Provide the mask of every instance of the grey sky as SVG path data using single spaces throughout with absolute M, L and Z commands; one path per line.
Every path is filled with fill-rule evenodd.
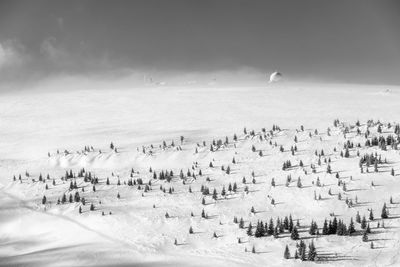
M 93 1 L 53 1 L 10 1 L 0 0 L 0 78 L 7 80 L 17 80 L 23 77 L 38 77 L 60 73 L 74 74 L 99 73 L 127 69 L 146 71 L 151 70 L 162 72 L 192 72 L 207 73 L 215 71 L 231 71 L 246 67 L 262 72 L 278 69 L 294 79 L 312 79 L 345 82 L 400 84 L 400 1 L 343 0 L 335 1 L 240 1 L 230 0 L 208 1 L 177 0 Z

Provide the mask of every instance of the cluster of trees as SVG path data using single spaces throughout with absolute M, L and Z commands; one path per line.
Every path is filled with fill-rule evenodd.
M 259 220 L 254 228 L 250 221 L 246 231 L 248 236 L 253 236 L 259 238 L 266 236 L 273 236 L 276 238 L 282 233 L 286 231 L 290 233 L 297 227 L 294 225 L 291 214 L 288 218 L 286 215 L 284 219 L 278 218 L 274 221 L 271 217 L 269 221 L 270 222 Z M 239 219 L 235 216 L 233 222 L 238 224 L 239 228 L 245 229 L 243 217 Z M 253 213 L 255 208 L 252 208 Z M 295 231 L 297 232 L 297 228 Z M 297 237 L 298 239 L 298 232 Z M 298 221 L 297 224 L 298 226 Z
M 173 171 L 171 169 L 170 171 L 166 170 L 161 170 L 158 174 L 158 176 L 156 171 L 153 171 L 153 179 L 166 180 L 168 182 L 170 182 L 172 179 L 174 175 Z M 188 172 L 188 176 L 191 176 L 191 174 L 189 170 Z M 183 172 L 181 169 L 181 171 L 183 177 Z
M 289 160 L 288 160 L 284 162 L 282 168 L 282 170 L 286 170 L 292 167 L 291 161 Z
M 201 185 L 200 191 L 204 196 L 210 195 L 210 190 L 207 186 Z M 234 182 L 233 187 L 231 183 L 228 184 L 228 191 L 231 192 L 236 192 L 238 188 L 236 182 Z M 214 200 L 217 200 L 218 196 L 218 192 L 216 188 L 214 188 L 213 191 L 212 196 Z M 222 195 L 220 196 L 225 196 L 227 192 L 226 191 L 225 186 L 223 186 L 223 187 L 220 194 Z M 191 193 L 191 188 L 189 190 Z
M 57 204 L 64 204 L 68 202 L 70 203 L 77 202 L 81 202 L 84 206 L 86 202 L 84 197 L 80 197 L 79 192 L 76 191 L 74 195 L 73 196 L 71 192 L 69 195 L 69 199 L 67 201 L 67 197 L 65 193 L 63 195 L 60 201 L 60 197 L 59 199 L 58 197 Z M 44 197 L 45 199 L 45 196 Z
M 306 261 L 306 260 L 310 261 L 314 261 L 318 260 L 317 255 L 317 253 L 313 240 L 311 242 L 308 247 L 308 253 L 307 251 L 305 242 L 301 239 L 300 243 L 296 244 L 297 250 L 296 248 L 294 258 L 303 260 L 301 261 Z M 286 245 L 284 253 L 284 258 L 286 259 L 290 259 L 291 257 L 290 251 L 288 245 Z
M 378 146 L 381 150 L 387 150 L 387 146 L 389 146 L 393 149 L 397 149 L 397 146 L 399 142 L 399 140 L 395 137 L 391 135 L 388 135 L 386 138 L 383 136 L 376 137 L 376 136 L 366 140 L 365 145 L 366 146 L 370 147 L 374 146 Z
M 332 220 L 329 220 L 329 223 L 325 218 L 324 224 L 322 230 L 322 234 L 325 235 L 330 235 L 334 234 L 339 235 L 350 235 L 356 232 L 353 220 L 352 218 L 348 226 L 342 221 L 344 220 L 339 220 L 338 221 L 336 217 Z M 317 234 L 319 234 L 318 232 L 317 230 Z

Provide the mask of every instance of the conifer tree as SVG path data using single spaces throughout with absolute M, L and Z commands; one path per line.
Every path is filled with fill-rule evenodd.
M 272 218 L 271 217 L 268 225 L 268 229 L 267 231 L 268 235 L 273 235 L 274 231 L 274 223 Z
M 349 158 L 350 154 L 349 156 L 349 150 L 347 147 L 344 155 L 345 158 Z
M 289 216 L 289 224 L 288 231 L 291 232 L 292 232 L 293 228 L 293 222 L 291 214 Z
M 362 237 L 362 241 L 364 242 L 368 242 L 368 234 L 365 232 L 364 232 Z
M 301 261 L 305 261 L 306 259 L 306 247 L 305 243 L 301 240 L 299 250 L 300 257 Z
M 244 226 L 244 222 L 243 218 L 240 218 L 239 224 L 239 228 L 242 228 L 243 230 Z
M 47 200 L 46 196 L 44 195 L 42 199 L 42 203 L 43 205 L 46 204 Z
M 279 230 L 277 225 L 274 229 L 273 233 L 273 237 L 276 238 L 278 238 L 279 234 Z
M 381 217 L 383 219 L 384 219 L 388 218 L 387 207 L 386 208 L 386 204 L 385 202 L 382 208 Z
M 310 245 L 309 243 L 309 247 L 308 260 L 311 261 L 315 261 L 315 260 L 317 256 L 317 254 L 315 246 L 313 241 L 311 241 Z
M 205 210 L 203 209 L 202 208 L 201 216 L 202 218 L 206 218 Z
M 217 200 L 218 197 L 216 189 L 214 187 L 213 194 L 212 198 L 215 200 Z
M 313 222 L 312 220 L 311 225 L 309 229 L 309 234 L 311 235 L 315 235 L 317 233 L 318 229 L 317 223 L 314 221 Z
M 302 187 L 301 178 L 299 177 L 297 181 L 297 187 L 300 188 Z
M 286 215 L 283 222 L 283 226 L 285 230 L 288 230 L 289 228 L 289 220 L 287 216 Z
M 349 235 L 350 235 L 356 232 L 354 225 L 353 218 L 351 218 L 350 223 L 348 229 L 348 231 Z
M 248 236 L 252 236 L 253 235 L 252 230 L 252 225 L 250 221 L 248 228 L 247 229 L 246 235 L 247 233 Z
M 233 192 L 235 192 L 237 191 L 237 186 L 236 181 L 233 185 L 233 190 L 232 188 Z
M 337 232 L 338 224 L 337 219 L 335 216 L 332 222 L 332 230 L 331 234 L 335 234 Z
M 331 171 L 331 167 L 329 163 L 327 166 L 327 173 L 329 173 L 330 175 Z
M 368 222 L 366 229 L 366 231 L 368 234 L 372 232 L 371 231 L 369 223 Z
M 293 240 L 297 240 L 299 239 L 299 235 L 298 232 L 297 227 L 294 227 L 291 233 L 291 239 Z
M 290 253 L 288 245 L 286 245 L 284 253 L 284 258 L 286 259 L 290 259 Z
M 365 229 L 367 226 L 367 219 L 366 221 L 365 217 L 364 215 L 361 221 L 361 229 Z
M 231 169 L 230 171 L 230 167 L 229 164 L 226 170 L 226 174 L 228 174 L 229 176 Z
M 326 219 L 325 218 L 323 227 L 322 232 L 323 235 L 328 235 L 329 233 L 328 223 Z
M 255 230 L 254 236 L 258 238 L 263 236 L 264 227 L 263 226 L 260 222 L 258 222 L 256 228 L 256 232 Z

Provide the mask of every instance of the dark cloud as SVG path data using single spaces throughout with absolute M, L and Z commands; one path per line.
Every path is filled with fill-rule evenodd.
M 396 1 L 322 1 L 318 0 L 294 1 L 244 1 L 230 0 L 210 1 L 178 0 L 162 1 L 148 0 L 126 1 L 74 1 L 42 1 L 14 1 L 0 0 L 0 43 L 3 47 L 8 40 L 15 40 L 25 47 L 24 54 L 31 59 L 21 71 L 28 76 L 35 74 L 50 75 L 54 73 L 85 74 L 125 69 L 185 72 L 207 72 L 236 70 L 247 67 L 260 71 L 280 70 L 295 78 L 309 78 L 366 83 L 400 83 L 398 76 L 400 69 L 400 3 Z M 7 76 L 12 77 L 10 70 Z

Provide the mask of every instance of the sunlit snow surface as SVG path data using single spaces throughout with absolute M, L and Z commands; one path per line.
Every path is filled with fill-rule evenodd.
M 358 120 L 364 123 L 369 119 L 391 122 L 400 122 L 400 88 L 388 86 L 338 85 L 277 83 L 258 87 L 179 87 L 119 88 L 58 91 L 27 90 L 0 93 L 0 186 L 0 265 L 49 266 L 152 266 L 257 266 L 302 265 L 299 261 L 283 259 L 284 246 L 289 243 L 293 255 L 295 242 L 286 237 L 277 239 L 270 238 L 252 239 L 247 243 L 238 244 L 237 236 L 247 240 L 245 232 L 232 223 L 234 215 L 254 222 L 291 214 L 308 225 L 312 217 L 318 220 L 319 228 L 332 211 L 347 222 L 357 211 L 368 216 L 367 208 L 373 208 L 378 218 L 383 202 L 388 202 L 390 194 L 400 202 L 400 181 L 383 172 L 360 177 L 357 157 L 332 164 L 334 169 L 342 171 L 344 177 L 354 176 L 348 187 L 363 189 L 351 194 L 369 205 L 355 209 L 348 208 L 334 197 L 330 200 L 319 202 L 313 200 L 313 190 L 326 194 L 328 187 L 314 189 L 311 183 L 317 175 L 304 179 L 303 184 L 311 187 L 302 189 L 270 186 L 271 177 L 275 177 L 278 184 L 284 184 L 286 175 L 281 170 L 282 162 L 291 156 L 268 147 L 266 142 L 258 144 L 256 140 L 241 140 L 236 148 L 230 147 L 214 153 L 209 152 L 209 144 L 214 139 L 232 139 L 234 132 L 243 139 L 243 127 L 260 131 L 264 126 L 268 130 L 276 123 L 284 130 L 275 140 L 289 150 L 298 128 L 302 125 L 309 131 L 319 130 L 324 140 L 309 139 L 307 133 L 299 134 L 299 157 L 306 161 L 311 159 L 316 148 L 332 152 L 343 140 L 339 133 L 328 139 L 326 130 L 336 118 L 351 124 Z M 371 250 L 360 237 L 322 237 L 315 241 L 318 249 L 328 252 L 344 256 L 342 261 L 329 261 L 327 265 L 379 266 L 400 264 L 397 253 L 400 249 L 399 219 L 388 221 L 387 232 L 376 237 L 377 249 Z M 152 191 L 143 197 L 137 189 L 116 185 L 117 177 L 110 174 L 120 175 L 121 181 L 128 180 L 130 167 L 140 172 L 138 176 L 149 177 L 148 169 L 173 169 L 177 175 L 180 169 L 187 170 L 194 161 L 198 161 L 205 175 L 192 185 L 193 194 L 187 194 L 187 186 L 176 180 L 165 187 L 174 186 L 176 194 L 164 196 L 156 182 Z M 98 211 L 89 212 L 86 205 L 83 215 L 78 214 L 78 206 L 74 204 L 56 206 L 54 203 L 68 185 L 61 185 L 59 179 L 68 168 L 77 171 L 82 167 L 93 172 L 104 180 L 93 195 L 90 184 L 86 189 L 89 201 L 102 201 Z M 223 185 L 241 181 L 242 176 L 250 177 L 251 170 L 256 173 L 257 184 L 248 186 L 256 191 L 246 195 L 241 191 L 232 199 L 205 206 L 201 205 L 200 185 L 205 184 L 220 191 Z M 26 170 L 35 178 L 41 173 L 57 178 L 57 186 L 44 191 L 44 184 L 33 183 L 28 178 L 21 184 L 12 181 L 12 175 L 24 174 Z M 173 139 L 177 145 L 181 135 L 186 136 L 182 152 L 156 149 L 153 156 L 141 154 L 141 146 L 153 144 L 157 147 L 165 140 L 169 144 Z M 400 172 L 400 153 L 391 151 L 387 157 L 393 160 L 394 168 Z M 319 175 L 325 184 L 331 184 L 334 192 L 338 191 L 335 179 L 326 178 L 323 170 Z M 86 144 L 104 153 L 77 154 Z M 234 173 L 228 177 L 219 169 L 221 165 L 231 165 Z M 40 202 L 44 193 L 53 204 L 45 211 Z M 253 143 L 265 152 L 261 159 L 250 150 Z M 216 219 L 202 220 L 199 215 L 203 208 Z M 273 195 L 279 204 L 275 208 L 270 205 L 267 195 Z M 201 144 L 204 139 L 208 146 L 199 148 L 199 154 L 193 154 L 197 143 Z M 109 145 L 111 141 L 118 147 L 119 153 L 110 152 Z M 55 155 L 57 150 L 74 152 L 69 156 Z M 261 253 L 244 252 L 245 246 L 250 252 L 253 243 Z M 187 235 L 190 224 L 200 233 Z M 209 169 L 208 164 L 212 158 L 216 160 L 216 168 Z M 249 213 L 251 206 L 263 212 L 253 215 Z M 105 177 L 110 177 L 112 185 L 108 187 L 104 184 Z M 399 207 L 391 208 L 391 214 L 400 214 Z M 112 211 L 113 215 L 101 216 L 101 211 Z M 234 155 L 240 163 L 233 166 L 231 162 Z M 211 238 L 214 231 L 222 236 L 217 239 Z M 185 244 L 173 246 L 175 238 Z M 370 184 L 372 180 L 379 185 L 371 189 Z M 210 176 L 213 181 L 206 183 L 205 176 Z M 292 176 L 296 178 L 303 172 L 294 172 Z M 166 211 L 172 216 L 167 220 L 164 216 Z M 116 199 L 117 191 L 122 195 L 120 200 Z M 198 216 L 190 218 L 191 210 Z

